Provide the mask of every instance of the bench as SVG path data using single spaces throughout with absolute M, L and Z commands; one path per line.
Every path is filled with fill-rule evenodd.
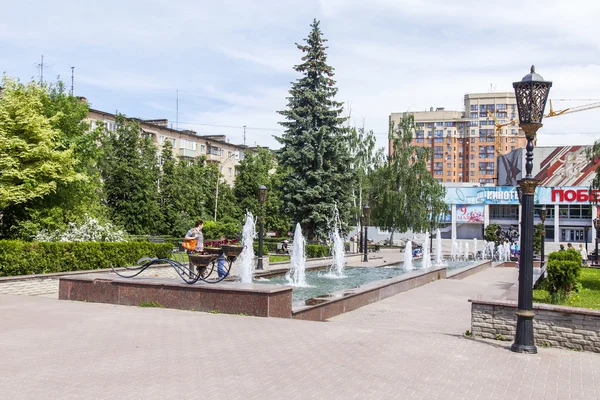
M 151 243 L 163 243 L 165 242 L 163 238 L 159 237 L 154 237 L 150 236 L 152 237 L 148 237 L 147 241 Z

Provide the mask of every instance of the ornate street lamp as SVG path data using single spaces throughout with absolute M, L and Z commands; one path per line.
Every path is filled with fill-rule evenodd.
M 539 214 L 542 225 L 541 247 L 540 262 L 541 262 L 540 267 L 542 266 L 544 262 L 545 252 L 545 235 L 546 237 L 545 223 L 547 216 L 547 209 L 545 204 L 544 204 Z
M 263 238 L 264 216 L 264 204 L 266 200 L 268 191 L 268 187 L 261 185 L 258 189 L 258 198 L 260 206 L 261 215 L 259 219 L 259 236 L 258 255 L 257 270 L 263 270 Z
M 598 265 L 598 243 L 600 239 L 600 218 L 595 218 L 593 221 L 596 232 L 595 245 L 595 255 L 594 257 L 595 265 Z
M 368 239 L 367 232 L 369 223 L 370 209 L 368 204 L 364 204 L 366 205 L 363 207 L 364 219 L 365 223 L 364 230 L 364 243 L 363 247 L 364 251 L 364 255 L 363 262 L 367 262 L 368 260 Z
M 538 130 L 542 125 L 543 114 L 552 82 L 544 81 L 542 77 L 534 71 L 536 67 L 532 66 L 529 74 L 524 77 L 521 81 L 513 83 L 519 116 L 519 125 L 525 133 L 527 141 L 526 150 L 526 176 L 518 182 L 522 193 L 521 205 L 522 209 L 519 272 L 519 286 L 517 320 L 515 340 L 511 347 L 512 351 L 522 353 L 538 353 L 534 340 L 533 322 L 534 314 L 532 310 L 533 282 L 533 249 L 534 209 L 534 193 L 539 182 L 532 177 L 534 141 Z

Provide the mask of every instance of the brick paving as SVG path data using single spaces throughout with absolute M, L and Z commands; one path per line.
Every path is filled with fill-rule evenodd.
M 441 280 L 337 317 L 326 323 L 203 313 L 163 309 L 130 307 L 65 301 L 33 296 L 0 295 L 0 399 L 11 399 L 290 399 L 600 399 L 600 358 L 597 354 L 540 347 L 538 355 L 521 355 L 508 351 L 510 342 L 475 340 L 462 335 L 470 324 L 470 308 L 467 299 L 482 293 L 500 293 L 516 278 L 515 269 L 493 268 L 462 280 Z

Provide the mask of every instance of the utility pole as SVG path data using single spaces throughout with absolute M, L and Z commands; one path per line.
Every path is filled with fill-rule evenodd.
M 176 129 L 178 129 L 178 88 L 176 91 Z
M 72 66 L 71 69 L 71 96 L 75 95 L 74 94 L 74 66 Z
M 244 125 L 243 128 L 243 145 L 246 146 L 246 125 Z

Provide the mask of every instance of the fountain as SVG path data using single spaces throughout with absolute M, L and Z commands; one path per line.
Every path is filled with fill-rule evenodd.
M 464 261 L 468 261 L 469 259 L 469 246 L 468 242 L 464 242 Z
M 505 261 L 510 261 L 511 252 L 510 248 L 510 244 L 508 241 L 504 243 L 504 247 Z
M 409 239 L 406 243 L 404 254 L 404 269 L 405 271 L 409 271 L 414 269 L 412 262 L 412 243 Z
M 478 252 L 477 248 L 478 242 L 476 238 L 474 238 L 473 241 L 473 260 L 476 260 L 477 258 L 477 252 Z
M 297 223 L 294 235 L 293 246 L 291 253 L 291 267 L 285 277 L 288 283 L 293 286 L 302 287 L 308 286 L 306 282 L 305 273 L 306 260 L 305 247 L 305 240 L 302 235 L 300 223 Z
M 425 235 L 423 247 L 423 253 L 422 268 L 431 268 L 432 266 L 430 251 L 430 234 L 426 231 Z
M 331 234 L 332 240 L 333 241 L 332 254 L 333 261 L 328 274 L 324 275 L 332 278 L 340 278 L 344 277 L 345 255 L 345 251 L 344 242 L 340 236 L 341 222 L 339 217 L 339 213 L 336 206 L 334 213 L 334 217 L 333 230 Z
M 244 248 L 238 259 L 239 271 L 240 278 L 242 283 L 252 283 L 254 267 L 254 257 L 253 240 L 256 236 L 255 221 L 252 213 L 248 211 L 246 214 L 246 221 L 243 227 L 242 234 L 242 245 Z
M 443 262 L 442 251 L 442 242 L 441 233 L 439 229 L 437 229 L 436 236 L 436 248 L 435 265 L 436 267 L 440 266 L 444 266 L 447 264 Z
M 451 259 L 452 261 L 456 261 L 458 258 L 460 251 L 459 246 L 455 239 L 452 239 L 451 252 Z

